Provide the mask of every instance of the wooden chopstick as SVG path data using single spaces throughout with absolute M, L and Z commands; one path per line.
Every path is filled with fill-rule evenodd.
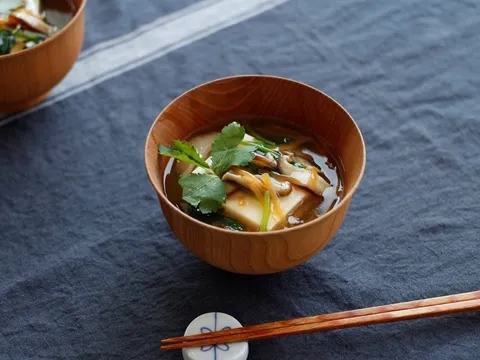
M 480 310 L 480 291 L 401 303 L 336 313 L 315 316 L 263 324 L 234 329 L 184 337 L 179 337 L 162 340 L 162 350 L 169 350 L 215 344 L 265 339 L 282 336 L 302 334 L 383 323 L 458 313 L 463 312 Z
M 302 325 L 324 321 L 381 313 L 391 311 L 412 309 L 413 308 L 430 306 L 461 301 L 472 300 L 480 298 L 480 291 L 471 292 L 458 294 L 412 301 L 366 308 L 360 309 L 300 318 L 296 319 L 279 321 L 228 330 L 196 335 L 177 337 L 161 340 L 162 345 L 174 343 L 181 341 L 185 341 L 198 340 L 206 337 L 211 338 L 217 336 L 225 336 L 229 335 L 274 328 L 279 327 L 283 327 L 287 325 Z
M 457 302 L 412 309 L 393 311 L 381 313 L 327 321 L 302 325 L 287 326 L 279 328 L 267 329 L 260 331 L 248 333 L 241 333 L 237 335 L 206 337 L 200 340 L 180 342 L 162 346 L 162 350 L 171 350 L 189 347 L 195 347 L 223 343 L 232 343 L 244 341 L 267 339 L 277 337 L 291 335 L 296 335 L 355 327 L 384 323 L 428 317 L 452 314 L 464 312 L 480 310 L 480 299 Z

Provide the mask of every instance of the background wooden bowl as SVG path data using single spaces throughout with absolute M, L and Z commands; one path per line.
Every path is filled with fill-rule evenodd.
M 232 272 L 248 274 L 261 274 L 274 273 L 294 267 L 306 261 L 323 248 L 333 238 L 343 221 L 354 193 L 362 178 L 365 165 L 365 147 L 361 133 L 351 116 L 335 101 L 323 93 L 307 85 L 291 80 L 269 76 L 238 76 L 216 80 L 196 87 L 177 98 L 162 111 L 155 121 L 147 137 L 145 148 L 145 165 L 150 180 L 158 196 L 165 218 L 177 238 L 195 255 L 214 266 Z M 344 165 L 344 181 L 345 197 L 336 208 L 313 221 L 290 229 L 260 233 L 235 232 L 217 228 L 195 220 L 178 209 L 166 198 L 163 180 L 168 159 L 158 155 L 158 145 L 171 144 L 174 139 L 183 139 L 199 128 L 243 115 L 254 115 L 271 117 L 304 124 L 315 134 L 328 141 Z
M 59 83 L 70 70 L 78 57 L 83 43 L 84 35 L 84 11 L 86 0 L 72 0 L 78 10 L 67 26 L 41 44 L 18 53 L 0 56 L 0 111 L 5 113 L 21 111 L 36 105 L 46 98 L 51 89 Z

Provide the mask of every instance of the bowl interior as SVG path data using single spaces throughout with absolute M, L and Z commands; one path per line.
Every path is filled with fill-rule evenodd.
M 170 145 L 174 139 L 184 139 L 200 128 L 227 122 L 242 115 L 247 116 L 270 117 L 305 125 L 314 134 L 326 140 L 342 163 L 344 170 L 344 181 L 345 197 L 350 197 L 361 179 L 365 164 L 365 148 L 362 136 L 352 117 L 334 100 L 323 93 L 307 85 L 291 80 L 276 77 L 256 76 L 240 76 L 216 80 L 196 87 L 182 95 L 170 103 L 157 118 L 150 131 L 146 142 L 145 153 L 145 164 L 151 183 L 161 197 L 165 197 L 163 182 L 164 171 L 168 160 L 158 154 L 158 145 Z

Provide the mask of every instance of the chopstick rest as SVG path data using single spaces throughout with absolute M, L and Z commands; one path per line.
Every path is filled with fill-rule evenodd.
M 249 352 L 248 342 L 238 342 L 240 343 L 225 344 L 209 345 L 200 347 L 188 348 L 182 349 L 183 360 L 246 360 Z M 184 336 L 203 334 L 216 331 L 238 328 L 242 327 L 239 321 L 233 317 L 227 314 L 219 312 L 211 312 L 199 316 L 190 323 L 185 332 Z

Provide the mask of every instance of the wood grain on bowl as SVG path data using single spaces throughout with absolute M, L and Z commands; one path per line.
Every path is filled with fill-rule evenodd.
M 70 70 L 78 57 L 83 43 L 84 35 L 84 9 L 86 0 L 72 0 L 76 8 L 76 12 L 73 18 L 65 27 L 44 42 L 30 49 L 13 54 L 0 56 L 0 112 L 17 112 L 34 106 L 46 98 L 51 89 L 59 83 Z
M 148 135 L 145 148 L 145 165 L 150 180 L 158 196 L 164 216 L 175 235 L 195 255 L 216 267 L 233 272 L 249 274 L 264 274 L 277 272 L 294 267 L 306 261 L 322 249 L 335 235 L 343 221 L 354 193 L 362 177 L 365 164 L 365 148 L 362 136 L 352 117 L 334 100 L 314 88 L 291 80 L 276 77 L 255 75 L 226 78 L 207 83 L 191 90 L 177 98 L 163 110 L 155 121 Z M 184 139 L 200 128 L 219 123 L 225 123 L 238 116 L 253 116 L 274 118 L 305 125 L 313 134 L 327 140 L 343 164 L 344 172 L 344 197 L 338 206 L 317 219 L 303 225 L 284 230 L 258 233 L 246 232 L 235 232 L 217 228 L 198 221 L 179 210 L 166 198 L 163 178 L 168 159 L 159 155 L 157 146 L 169 144 L 176 139 Z

